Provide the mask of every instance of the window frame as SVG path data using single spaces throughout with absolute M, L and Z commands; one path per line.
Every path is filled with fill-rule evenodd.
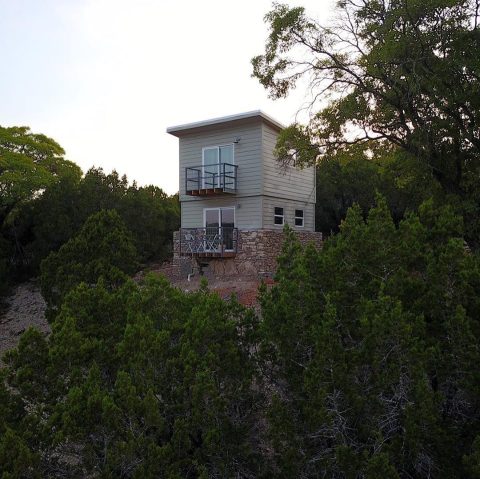
M 295 208 L 294 213 L 294 226 L 298 228 L 304 228 L 305 222 L 305 210 L 303 209 L 299 209 Z M 297 216 L 297 212 L 298 212 L 301 211 L 302 215 L 303 216 Z M 297 224 L 297 220 L 301 220 L 301 225 L 299 225 Z
M 207 211 L 217 211 L 218 219 L 219 223 L 218 230 L 222 229 L 222 210 L 228 209 L 233 210 L 233 225 L 234 223 L 233 229 L 237 228 L 236 221 L 236 207 L 234 204 L 233 206 L 211 207 L 207 207 L 203 208 L 203 229 L 207 229 L 206 222 Z M 234 249 L 224 249 L 225 252 L 230 252 L 234 251 Z
M 283 207 L 278 206 L 274 206 L 273 217 L 273 223 L 275 227 L 283 227 L 285 224 L 285 208 Z M 276 221 L 275 221 L 277 217 L 282 219 L 282 223 L 280 224 L 276 223 Z M 276 214 L 276 210 L 277 208 L 282 210 L 282 214 Z
M 202 188 L 205 188 L 205 150 L 210 150 L 217 149 L 217 156 L 218 160 L 216 164 L 214 164 L 217 168 L 218 181 L 220 181 L 220 165 L 222 164 L 220 156 L 220 148 L 232 146 L 232 165 L 235 165 L 235 145 L 232 141 L 232 143 L 228 143 L 215 145 L 207 146 L 202 147 L 202 176 L 204 177 L 202 181 Z M 212 164 L 208 166 L 213 166 Z M 219 186 L 221 185 L 216 185 Z

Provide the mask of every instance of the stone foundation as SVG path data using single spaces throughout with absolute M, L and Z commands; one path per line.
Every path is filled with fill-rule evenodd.
M 272 277 L 276 270 L 276 259 L 280 254 L 285 236 L 283 231 L 271 230 L 238 230 L 238 238 L 237 253 L 235 257 L 229 258 L 199 258 L 184 256 L 180 256 L 180 231 L 174 232 L 174 254 L 172 266 L 172 274 L 181 278 L 187 277 L 190 272 L 196 273 L 201 272 L 208 276 L 231 276 L 240 275 L 244 277 Z M 302 246 L 312 242 L 319 250 L 323 245 L 322 233 L 318 232 L 294 231 Z

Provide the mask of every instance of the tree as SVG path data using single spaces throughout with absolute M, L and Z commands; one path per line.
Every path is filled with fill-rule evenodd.
M 69 293 L 52 325 L 53 333 L 47 340 L 29 331 L 23 336 L 18 349 L 7 355 L 11 401 L 21 398 L 27 405 L 21 422 L 32 424 L 29 433 L 20 427 L 13 431 L 36 459 L 38 475 L 142 478 L 173 477 L 199 478 L 216 477 L 260 477 L 265 466 L 258 459 L 258 420 L 259 396 L 254 387 L 255 364 L 251 353 L 255 338 L 256 319 L 254 314 L 234 301 L 226 302 L 203 287 L 199 292 L 188 294 L 170 286 L 165 279 L 149 275 L 141 286 L 129 281 L 112 291 L 101 281 L 95 286 L 80 285 Z M 7 463 L 4 468 L 10 473 L 15 466 Z
M 478 0 L 388 1 L 364 0 L 342 0 L 337 3 L 340 22 L 326 27 L 307 17 L 303 8 L 292 8 L 278 3 L 266 17 L 271 29 L 264 54 L 253 58 L 253 74 L 269 91 L 273 98 L 285 97 L 301 77 L 308 77 L 313 100 L 311 104 L 312 116 L 307 126 L 293 125 L 282 132 L 277 143 L 277 155 L 284 161 L 291 161 L 294 154 L 298 164 L 311 164 L 325 156 L 332 157 L 359 145 L 377 143 L 386 153 L 400 150 L 428 169 L 430 176 L 438 181 L 446 193 L 456 195 L 465 200 L 463 211 L 468 224 L 474 221 L 476 226 L 470 235 L 472 242 L 479 230 L 475 217 L 478 212 L 477 178 L 480 171 L 480 67 L 476 53 L 480 45 Z M 326 101 L 328 105 L 317 110 L 319 104 Z
M 180 228 L 180 210 L 178 196 L 169 196 L 160 188 L 154 186 L 136 187 L 135 185 L 128 188 L 127 192 L 117 207 L 119 213 L 132 232 L 135 244 L 143 263 L 155 260 L 160 261 L 164 260 L 172 254 L 173 232 Z
M 63 177 L 46 189 L 41 196 L 22 209 L 18 222 L 18 228 L 22 233 L 22 244 L 29 262 L 29 273 L 33 275 L 38 271 L 40 263 L 50 252 L 56 251 L 73 236 L 77 234 L 89 216 L 103 209 L 114 209 L 120 216 L 131 233 L 141 262 L 161 261 L 170 256 L 173 232 L 179 228 L 179 208 L 178 197 L 165 194 L 160 188 L 152 186 L 139 187 L 134 183 L 130 184 L 124 175 L 121 179 L 115 171 L 106 175 L 102 169 L 92 168 L 81 178 Z
M 437 184 L 431 181 L 427 172 L 419 164 L 412 161 L 410 156 L 398 151 L 387 154 L 371 145 L 367 149 L 365 145 L 357 148 L 351 147 L 348 152 L 339 153 L 332 157 L 324 157 L 316 167 L 316 229 L 326 234 L 339 231 L 340 224 L 345 219 L 348 209 L 355 204 L 360 205 L 364 218 L 375 204 L 376 193 L 381 193 L 386 199 L 393 218 L 396 224 L 402 220 L 407 212 L 416 211 L 421 204 L 431 197 L 435 197 L 439 202 L 443 196 Z
M 44 135 L 32 133 L 28 127 L 0 127 L 0 212 L 4 218 L 8 217 L 9 213 L 20 203 L 31 199 L 42 190 L 52 183 L 56 178 L 66 175 L 78 176 L 81 172 L 78 166 L 64 159 L 65 152 L 58 143 Z
M 125 281 L 126 275 L 133 274 L 137 265 L 137 254 L 130 233 L 116 211 L 112 210 L 102 210 L 88 218 L 79 233 L 68 241 L 57 252 L 53 252 L 41 263 L 41 274 L 40 281 L 43 295 L 48 305 L 50 318 L 56 312 L 61 305 L 66 294 L 80 283 L 95 284 L 101 276 L 108 285 L 114 286 Z
M 476 292 L 480 284 L 479 257 L 464 250 L 462 222 L 448 206 L 441 207 L 428 200 L 419 209 L 419 215 L 410 214 L 396 226 L 391 217 L 384 199 L 377 197 L 377 206 L 364 218 L 358 205 L 350 209 L 339 233 L 327 240 L 322 251 L 318 252 L 311 246 L 303 249 L 290 232 L 278 262 L 277 282 L 269 292 L 265 288 L 262 294 L 261 353 L 265 383 L 272 389 L 271 402 L 267 411 L 270 444 L 279 477 L 468 477 L 465 466 L 475 468 L 477 437 L 480 426 L 479 403 L 480 383 L 475 364 L 480 358 L 478 316 L 480 305 Z
M 22 240 L 22 232 L 19 226 L 19 217 L 22 213 L 22 209 L 41 194 L 48 187 L 63 177 L 80 178 L 81 174 L 80 168 L 73 163 L 64 159 L 64 150 L 53 140 L 42 134 L 34 134 L 26 127 L 14 127 L 6 128 L 0 126 L 0 242 L 4 242 L 8 245 L 0 251 L 0 287 L 7 284 L 7 277 L 23 266 L 27 261 Z

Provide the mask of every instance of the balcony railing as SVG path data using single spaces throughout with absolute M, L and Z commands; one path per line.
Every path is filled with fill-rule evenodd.
M 236 193 L 237 187 L 237 172 L 238 166 L 227 163 L 220 163 L 216 165 L 198 166 L 185 168 L 185 190 L 187 195 L 198 196 L 216 195 L 228 193 L 232 194 Z
M 231 257 L 236 255 L 238 242 L 238 229 L 231 227 L 208 227 L 204 228 L 182 228 L 180 231 L 180 255 L 185 256 L 189 255 L 207 257 Z

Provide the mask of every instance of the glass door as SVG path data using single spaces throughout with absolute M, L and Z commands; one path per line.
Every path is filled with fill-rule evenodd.
M 222 208 L 220 214 L 221 218 L 222 233 L 223 247 L 225 251 L 234 251 L 234 220 L 235 212 L 234 208 Z
M 219 150 L 217 146 L 213 148 L 205 148 L 203 151 L 203 173 L 202 188 L 206 189 L 211 188 L 215 188 L 219 186 Z
M 219 166 L 221 170 L 220 175 L 221 187 L 227 188 L 234 189 L 233 168 L 233 164 L 234 160 L 233 155 L 233 145 L 219 146 Z
M 214 252 L 220 249 L 220 244 L 219 238 L 220 232 L 220 209 L 216 208 L 217 209 L 205 209 L 204 217 L 205 225 L 205 232 L 204 247 L 205 251 L 210 252 Z
M 233 144 L 206 148 L 203 149 L 203 175 L 202 188 L 214 188 L 223 187 L 233 189 L 235 189 L 233 161 L 234 163 Z
M 234 237 L 235 215 L 235 210 L 232 206 L 228 208 L 209 208 L 204 210 L 205 236 L 204 250 L 209 252 L 234 251 Z

